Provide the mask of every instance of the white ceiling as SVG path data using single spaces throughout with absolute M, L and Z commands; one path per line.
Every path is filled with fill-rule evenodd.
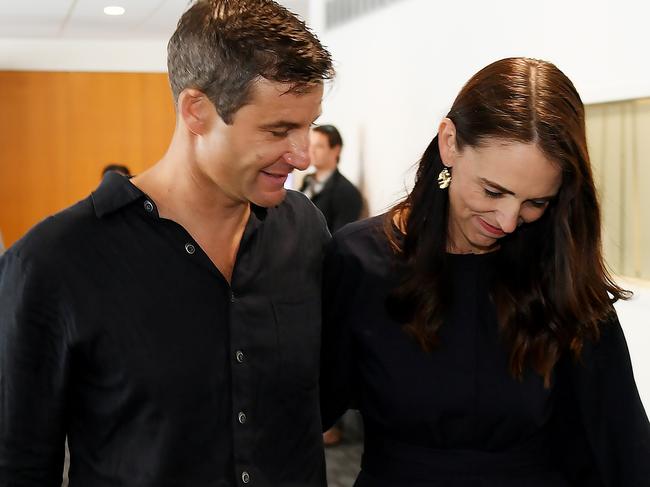
M 174 30 L 179 17 L 192 0 L 0 0 L 0 38 L 35 38 L 90 39 L 167 39 Z M 285 0 L 279 2 L 305 19 L 308 19 L 309 0 Z M 103 13 L 104 6 L 118 5 L 127 9 L 123 16 L 108 16 Z

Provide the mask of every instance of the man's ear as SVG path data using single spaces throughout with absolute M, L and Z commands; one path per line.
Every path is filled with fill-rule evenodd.
M 203 135 L 208 131 L 217 115 L 215 107 L 203 92 L 195 89 L 187 88 L 180 93 L 178 101 L 178 108 L 180 116 L 188 130 L 196 135 Z
M 441 158 L 444 165 L 448 167 L 453 167 L 458 154 L 456 138 L 456 127 L 452 120 L 448 118 L 444 118 L 440 124 L 438 132 L 438 141 Z
M 342 150 L 342 145 L 337 145 L 332 148 L 332 149 L 334 152 L 334 157 L 335 157 L 337 161 L 337 165 L 340 158 L 340 157 Z

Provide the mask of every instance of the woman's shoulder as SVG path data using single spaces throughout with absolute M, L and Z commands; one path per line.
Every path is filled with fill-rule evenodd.
M 344 226 L 334 234 L 335 237 L 343 239 L 363 236 L 368 233 L 374 233 L 376 229 L 383 233 L 384 221 L 386 217 L 386 214 L 381 214 L 376 216 L 366 218 L 347 224 Z
M 363 219 L 346 225 L 334 233 L 332 246 L 344 252 L 367 252 L 373 250 L 383 250 L 389 248 L 388 240 L 385 234 L 384 229 L 385 214 L 375 216 Z

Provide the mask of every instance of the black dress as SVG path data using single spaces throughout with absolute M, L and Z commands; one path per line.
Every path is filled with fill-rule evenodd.
M 452 271 L 450 312 L 439 332 L 439 344 L 432 353 L 425 353 L 387 310 L 387 297 L 400 278 L 395 259 L 382 230 L 383 215 L 349 225 L 335 235 L 324 265 L 324 312 L 321 392 L 324 429 L 330 426 L 351 404 L 360 409 L 364 420 L 365 440 L 362 471 L 355 485 L 359 487 L 444 487 L 534 487 L 603 486 L 650 487 L 650 426 L 636 389 L 625 341 L 618 321 L 604 327 L 600 342 L 584 346 L 583 365 L 564 358 L 556 367 L 550 388 L 545 388 L 541 377 L 530 370 L 521 381 L 513 378 L 508 369 L 508 350 L 500 340 L 495 310 L 489 297 L 489 284 L 496 271 L 495 254 L 471 255 L 449 255 Z

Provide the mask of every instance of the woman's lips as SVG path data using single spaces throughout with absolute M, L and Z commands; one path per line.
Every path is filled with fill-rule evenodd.
M 500 237 L 505 235 L 505 232 L 499 228 L 491 225 L 484 221 L 482 218 L 478 217 L 478 220 L 482 227 L 484 229 L 490 234 L 496 237 Z

